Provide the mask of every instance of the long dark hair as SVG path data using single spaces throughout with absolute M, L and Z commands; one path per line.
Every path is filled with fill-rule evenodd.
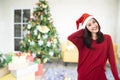
M 85 31 L 83 36 L 83 40 L 86 47 L 90 49 L 91 48 L 93 47 L 91 47 L 92 41 L 92 36 L 91 32 L 86 28 L 88 27 L 85 27 Z M 99 43 L 103 42 L 104 41 L 104 37 L 102 32 L 100 30 L 101 28 L 98 22 L 94 17 L 93 20 L 94 18 L 97 23 L 99 28 L 99 31 L 95 34 L 97 34 L 97 38 L 96 42 Z

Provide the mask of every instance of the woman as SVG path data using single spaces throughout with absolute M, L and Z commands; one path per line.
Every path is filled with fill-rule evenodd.
M 78 49 L 79 54 L 78 65 L 77 71 L 78 73 L 78 80 L 107 80 L 105 73 L 106 60 L 107 61 L 108 59 L 111 67 L 112 73 L 114 77 L 115 80 L 120 80 L 120 78 L 119 78 L 116 64 L 115 59 L 113 48 L 112 40 L 110 36 L 111 35 L 105 34 L 103 34 L 100 30 L 100 26 L 98 22 L 93 16 L 86 13 L 84 13 L 76 22 L 77 26 L 77 30 L 79 28 L 79 24 L 81 24 L 82 27 L 85 27 L 85 29 L 81 29 L 74 33 L 69 36 L 68 39 L 69 40 L 75 44 L 75 45 Z

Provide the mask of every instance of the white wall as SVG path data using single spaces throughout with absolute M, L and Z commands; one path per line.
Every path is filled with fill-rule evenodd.
M 5 12 L 4 12 L 5 10 L 4 10 L 4 1 L 0 0 L 0 51 L 7 50 L 8 48 L 5 47 L 8 46 L 10 47 L 9 44 L 8 45 L 6 45 L 6 42 L 8 42 L 8 36 L 7 35 L 9 32 L 8 33 L 6 28 L 8 27 L 6 26 L 7 22 L 5 21 L 5 17 L 6 15 L 4 15 Z M 6 46 L 5 45 L 6 45 Z
M 118 26 L 116 22 L 117 20 L 117 5 L 118 1 L 116 0 L 81 0 L 48 0 L 50 8 L 54 22 L 54 24 L 59 34 L 60 40 L 61 42 L 66 40 L 68 35 L 75 31 L 76 31 L 76 26 L 75 21 L 79 18 L 82 13 L 86 12 L 91 14 L 95 16 L 100 23 L 101 27 L 103 32 L 106 33 L 110 34 L 112 37 L 114 42 L 116 42 L 116 37 L 119 37 L 117 36 L 116 35 L 116 30 L 117 26 Z M 2 18 L 0 17 L 0 37 L 3 39 L 0 39 L 0 44 L 3 46 L 0 46 L 0 51 L 13 51 L 14 47 L 14 41 L 13 35 L 14 37 L 13 31 L 14 33 L 13 24 L 13 9 L 29 8 L 33 9 L 34 5 L 38 0 L 4 0 L 0 0 L 1 4 L 0 2 L 0 16 L 2 15 Z M 120 41 L 120 38 L 119 39 Z
M 98 1 L 94 0 L 89 1 L 87 0 L 49 0 L 50 6 L 51 6 L 51 10 L 55 24 L 55 25 L 57 28 L 59 32 L 60 36 L 60 40 L 62 41 L 66 39 L 68 35 L 75 31 L 76 31 L 76 26 L 75 21 L 79 18 L 82 13 L 87 12 L 95 16 L 99 22 L 100 22 L 101 26 L 103 32 L 106 33 L 110 34 L 113 38 L 114 42 L 116 37 L 115 34 L 115 30 L 117 26 L 116 21 L 117 15 L 116 17 L 117 13 L 117 1 L 115 0 L 96 0 Z M 114 12 L 114 16 L 113 14 Z
M 120 0 L 117 1 L 119 1 L 118 4 L 119 4 L 118 7 L 118 25 L 116 30 L 117 40 L 116 38 L 118 46 L 119 58 L 120 56 Z
M 25 3 L 24 0 L 8 0 L 10 1 L 6 0 L 1 0 L 0 3 L 0 8 L 1 6 L 0 10 L 1 8 L 0 14 L 1 18 L 0 19 L 0 29 L 1 27 L 0 32 L 0 51 L 5 52 L 13 52 L 14 50 L 14 29 L 13 25 L 14 27 L 13 23 L 14 19 L 13 18 L 14 14 L 13 16 L 13 10 L 16 9 L 24 9 L 28 8 L 27 9 L 31 8 L 32 9 L 34 4 L 38 1 L 36 0 L 37 1 L 33 0 L 25 0 Z

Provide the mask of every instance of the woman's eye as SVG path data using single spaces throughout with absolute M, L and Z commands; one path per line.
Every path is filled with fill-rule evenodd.
M 88 24 L 89 28 L 91 25 L 92 24 Z

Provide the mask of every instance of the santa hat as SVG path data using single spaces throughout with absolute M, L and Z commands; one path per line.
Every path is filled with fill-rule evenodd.
M 77 29 L 79 29 L 79 25 L 80 23 L 82 27 L 85 27 L 87 23 L 90 19 L 95 18 L 93 16 L 87 13 L 84 13 L 76 22 Z

